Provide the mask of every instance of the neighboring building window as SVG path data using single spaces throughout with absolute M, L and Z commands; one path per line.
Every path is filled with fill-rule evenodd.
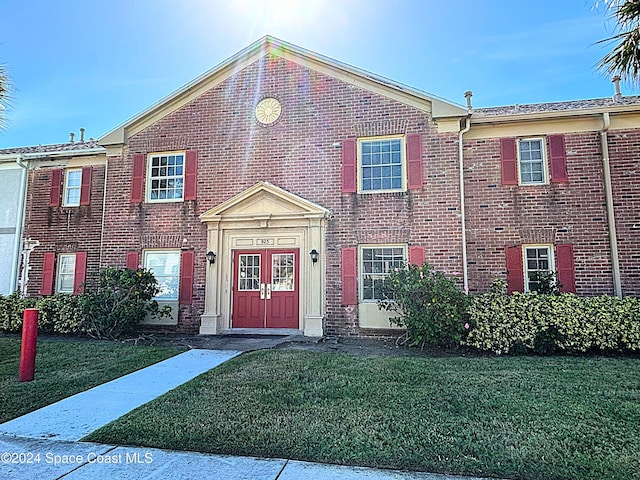
M 80 204 L 81 191 L 82 173 L 82 169 L 70 169 L 65 172 L 64 190 L 63 201 L 63 206 L 79 206 Z
M 406 264 L 406 246 L 363 246 L 360 250 L 360 284 L 361 300 L 365 302 L 374 302 L 381 299 L 380 288 L 381 284 L 391 271 L 396 268 L 403 268 Z
M 524 139 L 519 140 L 518 145 L 519 171 L 521 184 L 541 184 L 546 183 L 546 168 L 544 156 L 544 147 L 545 145 L 542 138 Z
M 161 291 L 155 298 L 156 300 L 169 301 L 178 301 L 180 266 L 180 250 L 166 250 L 164 251 L 145 251 L 143 263 L 144 268 L 149 269 L 154 275 L 160 286 Z
M 525 291 L 537 291 L 540 286 L 540 278 L 551 273 L 553 263 L 551 246 L 524 246 L 525 263 Z
M 404 158 L 404 141 L 402 137 L 393 138 L 367 139 L 358 141 L 359 172 L 360 192 L 391 191 L 402 191 L 406 189 Z
M 183 199 L 184 171 L 184 153 L 172 153 L 164 154 L 150 155 L 149 168 L 148 200 L 151 202 L 156 201 L 178 201 Z
M 73 294 L 74 292 L 75 271 L 76 259 L 76 254 L 60 254 L 58 257 L 58 266 L 56 284 L 56 293 L 66 293 Z

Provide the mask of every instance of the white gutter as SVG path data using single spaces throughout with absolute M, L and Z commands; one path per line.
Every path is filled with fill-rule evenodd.
M 74 156 L 87 154 L 102 153 L 106 152 L 106 148 L 100 147 L 98 148 L 91 148 L 79 150 L 64 150 L 48 152 L 34 152 L 21 154 L 22 158 L 27 159 L 32 159 L 53 157 L 66 156 Z
M 611 178 L 609 150 L 608 145 L 608 132 L 610 125 L 610 116 L 609 112 L 603 112 L 603 127 L 601 131 L 601 143 L 605 190 L 605 194 L 607 213 L 609 235 L 611 254 L 612 270 L 615 296 L 622 299 L 622 292 L 619 261 L 617 235 L 616 231 L 615 216 Z
M 471 127 L 471 122 L 470 117 L 465 117 L 465 127 L 459 131 L 459 172 L 460 198 L 462 237 L 462 252 L 463 274 L 463 286 L 465 293 L 469 293 L 468 280 L 467 250 L 466 237 L 466 227 L 465 204 L 464 174 L 463 155 L 463 134 L 469 131 Z
M 18 202 L 17 222 L 16 224 L 11 277 L 9 290 L 12 292 L 17 290 L 18 273 L 21 255 L 22 242 L 25 214 L 26 216 L 26 199 L 27 187 L 28 165 L 22 162 L 23 156 L 18 153 L 15 158 L 17 165 L 22 168 L 21 177 L 21 184 Z

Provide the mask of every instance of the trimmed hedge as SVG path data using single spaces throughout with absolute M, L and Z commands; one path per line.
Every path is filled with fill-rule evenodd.
M 118 338 L 132 331 L 146 316 L 161 317 L 170 314 L 170 307 L 159 308 L 158 303 L 152 298 L 160 292 L 160 287 L 151 271 L 140 268 L 136 270 L 120 269 L 108 267 L 100 272 L 99 289 L 78 295 L 60 294 L 39 298 L 25 298 L 17 291 L 6 297 L 0 295 L 0 330 L 9 333 L 19 333 L 22 328 L 24 308 L 37 308 L 39 312 L 38 327 L 39 331 L 46 333 L 87 336 L 94 338 Z
M 557 352 L 574 353 L 592 351 L 605 352 L 640 351 L 640 299 L 632 297 L 619 298 L 611 296 L 580 297 L 574 294 L 544 295 L 533 293 L 514 293 L 507 296 L 497 282 L 490 293 L 474 296 L 468 311 L 471 328 L 467 338 L 462 341 L 463 345 L 498 354 L 521 353 L 540 353 L 545 354 Z

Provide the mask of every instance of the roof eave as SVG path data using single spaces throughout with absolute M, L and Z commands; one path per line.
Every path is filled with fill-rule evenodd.
M 561 110 L 555 111 L 525 112 L 516 114 L 486 115 L 477 112 L 473 112 L 471 116 L 472 124 L 485 124 L 515 122 L 530 121 L 549 119 L 603 115 L 603 113 L 617 114 L 632 113 L 636 113 L 640 112 L 640 104 L 635 105 L 619 105 L 596 107 L 584 109 Z

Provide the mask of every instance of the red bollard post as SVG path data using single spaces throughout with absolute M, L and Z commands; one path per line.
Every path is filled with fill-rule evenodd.
M 21 351 L 19 373 L 19 382 L 25 382 L 31 381 L 34 379 L 37 333 L 38 313 L 38 309 L 25 309 L 23 317 L 22 342 Z

